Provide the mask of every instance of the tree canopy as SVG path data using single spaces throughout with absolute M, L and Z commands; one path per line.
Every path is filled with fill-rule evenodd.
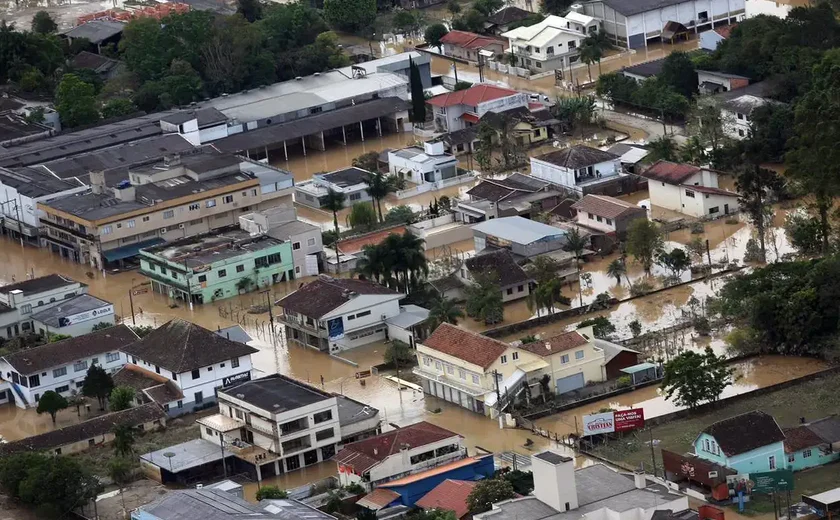
M 39 399 L 36 410 L 38 414 L 48 413 L 52 419 L 53 425 L 55 425 L 57 412 L 69 407 L 68 400 L 56 392 L 48 389 Z
M 662 387 L 668 400 L 674 398 L 678 405 L 693 409 L 705 402 L 715 402 L 720 398 L 723 391 L 732 381 L 733 370 L 726 365 L 724 358 L 716 356 L 708 345 L 702 354 L 692 351 L 685 351 L 665 365 Z
M 499 478 L 492 478 L 479 481 L 467 497 L 467 504 L 471 513 L 476 514 L 482 513 L 488 511 L 492 508 L 492 504 L 515 497 L 515 491 L 513 486 L 510 481 Z

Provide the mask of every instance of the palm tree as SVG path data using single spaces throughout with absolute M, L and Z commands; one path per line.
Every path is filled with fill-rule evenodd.
M 583 49 L 586 48 L 593 49 L 589 52 L 593 60 L 597 62 L 599 67 L 599 77 L 602 73 L 601 68 L 601 60 L 605 52 L 613 47 L 607 36 L 606 32 L 603 31 L 599 31 L 586 37 L 581 44 L 581 54 L 583 54 Z
M 538 317 L 542 308 L 548 309 L 549 313 L 553 312 L 555 303 L 562 301 L 562 280 L 558 278 L 554 278 L 540 283 L 529 295 L 527 302 L 529 310 L 536 310 Z
M 591 69 L 591 64 L 597 61 L 599 62 L 601 57 L 599 49 L 591 45 L 587 45 L 588 38 L 583 40 L 579 53 L 580 60 L 584 62 L 587 66 L 589 82 L 592 82 Z
M 337 245 L 340 237 L 340 233 L 338 224 L 337 213 L 343 209 L 346 197 L 344 193 L 335 191 L 331 188 L 328 188 L 328 192 L 320 201 L 322 207 L 330 211 L 332 211 L 335 234 L 336 236 L 334 246 L 336 253 L 336 260 L 337 272 L 340 272 L 341 263 L 340 262 L 340 256 Z
M 626 267 L 624 263 L 619 259 L 615 259 L 608 265 L 607 270 L 607 275 L 615 278 L 617 282 L 617 285 L 621 285 L 621 276 L 626 274 Z
M 433 330 L 443 323 L 448 323 L 454 325 L 458 325 L 458 320 L 464 316 L 463 312 L 455 303 L 453 299 L 444 297 L 439 297 L 434 303 L 429 312 L 429 319 Z
M 525 268 L 526 272 L 535 280 L 537 284 L 542 284 L 555 278 L 556 275 L 560 268 L 560 265 L 558 261 L 548 256 L 536 256 Z
M 428 266 L 425 254 L 424 240 L 407 231 L 402 236 L 398 235 L 395 267 L 401 270 L 403 273 L 404 286 L 406 293 L 410 292 L 412 286 L 420 279 L 428 275 Z
M 404 184 L 404 180 L 395 176 L 391 176 L 378 172 L 371 172 L 367 177 L 368 188 L 364 191 L 374 200 L 378 212 L 379 222 L 383 222 L 384 218 L 381 206 L 381 202 L 388 194 L 397 192 L 401 188 L 400 184 Z
M 588 244 L 587 238 L 581 235 L 580 231 L 576 228 L 571 228 L 573 229 L 566 234 L 567 242 L 563 249 L 573 253 L 575 258 L 575 263 L 578 275 L 579 296 L 580 306 L 583 307 L 582 294 L 582 285 L 580 281 L 580 259 L 583 255 L 585 249 Z
M 673 138 L 667 135 L 664 135 L 649 142 L 648 148 L 650 152 L 646 158 L 649 162 L 654 162 L 658 160 L 672 161 L 675 160 L 677 152 L 677 145 Z

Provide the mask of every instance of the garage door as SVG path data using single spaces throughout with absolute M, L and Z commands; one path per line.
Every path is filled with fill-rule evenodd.
M 560 394 L 581 388 L 585 385 L 583 373 L 579 373 L 574 375 L 557 379 L 556 384 L 556 392 Z

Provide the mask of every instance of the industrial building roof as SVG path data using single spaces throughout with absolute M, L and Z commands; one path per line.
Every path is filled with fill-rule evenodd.
M 220 391 L 224 395 L 246 402 L 270 413 L 281 413 L 331 399 L 333 396 L 315 387 L 289 377 L 278 374 L 268 376 L 239 384 Z
M 245 255 L 257 255 L 260 251 L 281 245 L 284 241 L 265 235 L 253 237 L 247 232 L 236 226 L 216 230 L 212 232 L 147 248 L 143 251 L 148 255 L 152 255 L 189 268 L 196 268 L 209 265 L 220 261 Z
M 473 227 L 473 231 L 477 231 L 509 241 L 513 243 L 528 244 L 548 238 L 564 236 L 567 234 L 567 230 L 562 229 L 518 216 L 512 216 L 488 220 L 477 224 Z
M 195 118 L 199 128 L 227 122 L 228 118 L 216 108 L 210 107 L 196 110 L 187 110 L 173 114 L 162 119 L 165 122 L 176 125 L 182 124 Z
M 61 302 L 57 305 L 49 308 L 40 312 L 34 313 L 30 316 L 33 320 L 55 328 L 61 327 L 60 318 L 87 312 L 94 312 L 98 309 L 110 305 L 107 301 L 97 298 L 89 294 L 83 294 Z M 113 315 L 112 311 L 105 315 Z
M 671 6 L 684 2 L 684 0 L 599 0 L 619 13 L 625 16 L 630 16 Z
M 35 199 L 79 188 L 83 188 L 85 185 L 77 180 L 73 179 L 63 180 L 50 175 L 42 170 L 30 167 L 23 167 L 8 169 L 0 167 L 0 181 L 4 185 L 15 188 L 21 194 Z
M 37 136 L 37 134 L 42 134 L 49 135 L 50 128 L 41 124 L 27 121 L 24 117 L 14 113 L 0 114 L 0 142 L 9 141 L 29 136 Z
M 125 23 L 106 20 L 94 20 L 81 24 L 61 34 L 70 38 L 83 38 L 96 45 L 101 43 L 106 40 L 122 33 L 126 25 Z

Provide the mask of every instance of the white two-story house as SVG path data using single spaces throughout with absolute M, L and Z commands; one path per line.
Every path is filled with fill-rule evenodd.
M 720 107 L 724 133 L 732 139 L 741 140 L 748 138 L 751 134 L 752 130 L 752 118 L 753 112 L 758 108 L 770 104 L 775 104 L 778 102 L 747 93 L 733 98 L 721 103 Z
M 228 339 L 192 323 L 179 319 L 173 319 L 140 339 L 122 348 L 127 357 L 126 369 L 139 368 L 136 373 L 151 372 L 155 374 L 151 379 L 159 384 L 164 377 L 167 383 L 158 396 L 154 394 L 150 397 L 159 404 L 172 416 L 206 408 L 216 400 L 216 389 L 251 380 L 252 373 L 251 355 L 258 349 Z M 146 388 L 141 381 L 138 386 Z
M 557 69 L 566 71 L 573 64 L 579 61 L 579 50 L 584 39 L 589 35 L 598 31 L 599 23 L 595 18 L 575 12 L 570 12 L 564 17 L 550 15 L 540 22 L 530 26 L 524 26 L 505 32 L 501 36 L 508 39 L 510 51 L 518 58 L 517 66 L 527 69 L 534 73 L 550 72 Z
M 620 157 L 611 153 L 583 145 L 577 145 L 530 158 L 532 176 L 578 192 L 587 193 L 598 185 L 616 178 L 621 171 Z
M 441 132 L 452 132 L 478 124 L 482 116 L 491 111 L 496 113 L 520 107 L 527 107 L 529 98 L 527 94 L 489 84 L 477 84 L 470 88 L 439 95 L 431 98 L 427 102 L 433 109 L 435 129 Z
M 310 385 L 282 375 L 277 374 L 246 382 L 220 390 L 218 395 L 219 413 L 199 420 L 202 438 L 217 444 L 222 444 L 238 458 L 253 465 L 259 480 L 308 466 L 333 457 L 342 438 L 337 397 Z
M 41 396 L 47 391 L 54 391 L 68 398 L 73 391 L 80 392 L 88 370 L 92 365 L 98 365 L 109 373 L 115 372 L 126 363 L 126 356 L 120 352 L 123 347 L 138 340 L 137 335 L 125 325 L 119 325 L 71 338 L 29 349 L 21 350 L 0 358 L 0 371 L 2 396 L 0 402 L 12 402 L 20 408 L 36 407 Z
M 0 338 L 11 338 L 21 334 L 36 333 L 32 318 L 33 313 L 37 313 L 57 305 L 64 301 L 88 292 L 88 286 L 82 283 L 56 274 L 25 280 L 0 287 Z
M 453 182 L 460 173 L 458 169 L 458 159 L 453 155 L 445 153 L 443 141 L 425 142 L 422 148 L 414 146 L 388 151 L 389 173 L 392 175 L 419 185 L 430 183 L 435 183 L 441 187 L 449 182 Z M 472 179 L 472 177 L 467 177 L 463 180 Z
M 347 445 L 334 457 L 338 467 L 339 481 L 340 485 L 359 484 L 370 490 L 384 483 L 454 461 L 465 458 L 467 454 L 460 435 L 430 423 L 423 421 Z
M 399 302 L 405 295 L 368 280 L 333 278 L 322 275 L 317 279 L 304 285 L 278 302 L 284 313 L 278 317 L 285 326 L 287 339 L 305 345 L 332 352 L 353 348 L 387 338 L 387 320 L 402 313 Z
M 642 176 L 647 178 L 651 205 L 699 218 L 704 217 L 713 217 L 732 213 L 738 210 L 738 193 L 719 188 L 718 173 L 712 170 L 687 164 L 681 164 L 660 160 L 655 163 L 642 172 Z

